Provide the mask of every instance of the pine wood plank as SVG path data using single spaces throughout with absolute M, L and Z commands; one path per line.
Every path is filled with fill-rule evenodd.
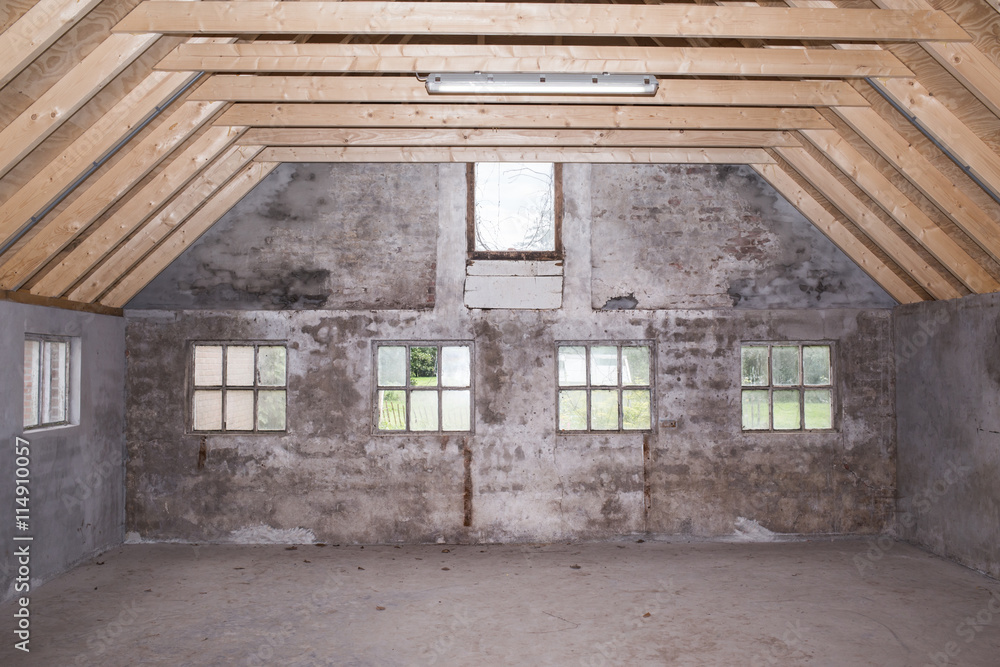
M 457 162 L 569 162 L 592 163 L 660 163 L 734 164 L 765 163 L 773 161 L 763 149 L 689 148 L 540 148 L 523 146 L 519 147 L 338 147 L 275 147 L 264 150 L 258 158 L 263 162 L 432 162 L 436 163 Z
M 176 2 L 148 1 L 141 4 L 116 26 L 115 31 L 178 33 L 258 34 L 380 34 L 524 35 L 740 38 L 860 41 L 968 40 L 966 33 L 943 12 L 854 9 L 791 9 L 779 7 L 720 7 L 679 4 L 648 5 L 532 3 L 314 2 L 243 2 L 239 4 L 209 1 L 187 6 Z

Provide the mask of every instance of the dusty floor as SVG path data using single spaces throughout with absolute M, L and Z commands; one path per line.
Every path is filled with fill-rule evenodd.
M 880 665 L 1000 665 L 1000 583 L 907 545 L 884 540 L 880 545 L 866 539 L 755 544 L 629 542 L 527 546 L 317 546 L 125 545 L 40 587 L 31 597 L 31 654 L 13 650 L 12 602 L 0 606 L 3 626 L 0 665 L 124 665 L 635 665 Z

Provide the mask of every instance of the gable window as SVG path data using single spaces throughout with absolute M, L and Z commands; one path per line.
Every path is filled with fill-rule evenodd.
M 794 431 L 833 430 L 834 399 L 832 345 L 824 343 L 776 343 L 746 343 L 741 346 L 742 424 L 743 431 Z
M 558 384 L 557 395 L 557 427 L 559 432 L 651 431 L 653 410 L 653 343 L 644 341 L 633 343 L 558 343 L 557 348 Z
M 527 163 L 481 162 L 468 165 L 469 214 L 468 219 L 468 250 L 472 259 L 561 259 L 561 195 L 562 165 L 553 163 Z
M 375 345 L 375 377 L 374 424 L 376 433 L 425 432 L 472 432 L 473 389 L 472 378 L 472 344 L 467 342 L 380 342 Z
M 265 342 L 255 343 L 196 343 L 191 346 L 191 429 L 196 432 L 281 432 L 286 430 L 287 353 L 284 343 Z
M 23 382 L 23 420 L 24 428 L 36 428 L 69 424 L 71 344 L 69 338 L 29 335 L 25 336 L 24 347 Z

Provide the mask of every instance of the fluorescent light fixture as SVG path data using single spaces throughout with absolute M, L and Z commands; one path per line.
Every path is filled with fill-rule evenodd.
M 427 93 L 499 94 L 604 95 L 654 95 L 658 87 L 657 79 L 653 75 L 639 74 L 586 74 L 542 73 L 538 74 L 516 73 L 431 73 L 426 80 Z

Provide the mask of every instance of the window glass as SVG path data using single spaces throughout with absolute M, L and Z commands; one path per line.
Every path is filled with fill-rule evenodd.
M 376 433 L 429 432 L 467 432 L 472 430 L 473 391 L 472 386 L 472 346 L 468 344 L 414 342 L 410 343 L 376 343 L 375 348 L 375 382 L 374 429 Z
M 70 396 L 69 392 L 71 347 L 68 339 L 30 335 L 25 337 L 23 367 L 23 394 L 22 411 L 24 428 L 31 428 L 69 424 Z
M 832 384 L 832 363 L 831 346 L 827 344 L 760 343 L 743 345 L 741 350 L 742 416 L 742 430 L 779 431 L 829 430 L 834 428 L 834 390 Z
M 287 396 L 287 349 L 285 345 L 236 343 L 197 343 L 192 346 L 192 374 L 194 387 L 191 394 L 191 428 L 195 431 L 222 432 L 250 432 L 285 431 L 287 426 L 286 414 Z
M 567 343 L 557 345 L 558 390 L 557 394 L 558 428 L 559 432 L 648 431 L 653 428 L 652 346 L 648 344 Z
M 474 249 L 478 251 L 556 251 L 555 226 L 555 165 L 551 163 L 519 163 L 486 162 L 474 164 L 474 220 L 475 238 Z

